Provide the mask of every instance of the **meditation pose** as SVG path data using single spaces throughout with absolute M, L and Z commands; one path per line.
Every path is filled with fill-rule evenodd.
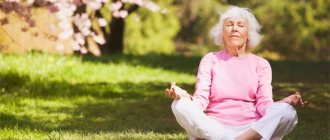
M 211 52 L 205 55 L 200 62 L 197 77 L 194 94 L 192 96 L 172 82 L 170 88 L 166 89 L 166 95 L 174 99 L 171 107 L 177 121 L 186 131 L 189 139 L 228 140 L 255 140 L 259 139 L 268 140 L 280 140 L 294 129 L 298 122 L 297 114 L 294 106 L 305 105 L 299 92 L 289 96 L 279 101 L 274 102 L 271 82 L 272 80 L 272 71 L 269 62 L 265 59 L 249 52 L 253 48 L 260 42 L 261 36 L 259 32 L 261 27 L 255 17 L 248 9 L 234 6 L 230 6 L 221 16 L 218 24 L 215 25 L 211 31 L 211 37 L 215 44 L 224 47 L 216 52 Z

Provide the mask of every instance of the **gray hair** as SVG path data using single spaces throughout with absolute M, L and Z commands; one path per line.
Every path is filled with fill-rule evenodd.
M 228 17 L 238 16 L 238 15 L 242 16 L 247 19 L 249 27 L 248 32 L 248 39 L 247 48 L 253 48 L 257 46 L 260 42 L 262 37 L 260 33 L 259 34 L 261 27 L 254 15 L 252 14 L 248 8 L 243 8 L 235 6 L 229 6 L 229 8 L 222 14 L 218 23 L 212 28 L 210 33 L 210 37 L 216 45 L 223 46 L 224 46 L 223 33 L 223 26 L 225 19 L 230 18 Z

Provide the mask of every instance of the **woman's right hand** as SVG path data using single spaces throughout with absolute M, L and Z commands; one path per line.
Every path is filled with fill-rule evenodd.
M 191 95 L 187 93 L 187 91 L 177 86 L 176 86 L 175 82 L 171 82 L 171 85 L 169 89 L 166 89 L 166 95 L 173 99 L 179 99 L 185 97 L 190 98 L 188 99 L 192 99 Z

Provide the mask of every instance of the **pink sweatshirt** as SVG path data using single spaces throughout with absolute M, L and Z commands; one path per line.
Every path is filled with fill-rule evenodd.
M 216 119 L 225 124 L 232 125 L 244 125 L 255 121 L 261 118 L 265 114 L 266 108 L 274 102 L 272 98 L 272 89 L 271 82 L 272 78 L 271 67 L 267 60 L 250 53 L 245 58 L 239 58 L 231 55 L 224 50 L 217 52 L 212 52 L 205 55 L 200 62 L 195 89 L 195 93 L 192 100 L 209 116 Z

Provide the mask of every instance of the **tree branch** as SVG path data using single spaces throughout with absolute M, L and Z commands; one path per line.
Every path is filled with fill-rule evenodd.
M 128 13 L 129 14 L 130 14 L 138 9 L 140 7 L 136 4 L 134 4 L 127 9 Z

